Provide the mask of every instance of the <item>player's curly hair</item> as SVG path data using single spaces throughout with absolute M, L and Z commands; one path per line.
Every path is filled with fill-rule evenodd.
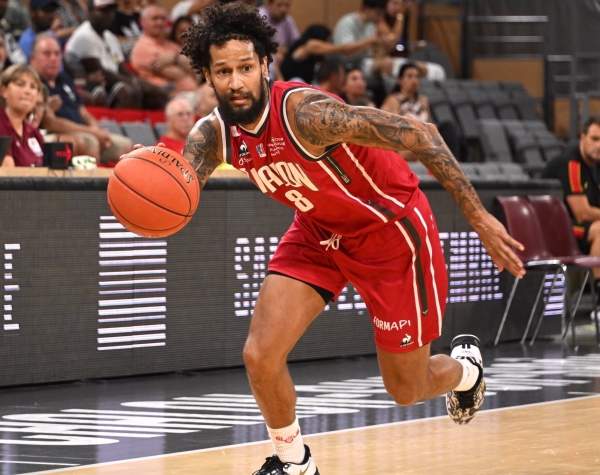
M 273 40 L 276 30 L 267 23 L 265 18 L 260 15 L 257 9 L 239 1 L 229 3 L 217 3 L 203 10 L 200 17 L 200 21 L 192 26 L 187 32 L 182 35 L 184 42 L 182 53 L 190 59 L 192 66 L 197 73 L 202 75 L 202 68 L 209 69 L 210 61 L 209 49 L 212 45 L 221 46 L 231 40 L 252 42 L 255 50 L 261 60 L 266 57 L 270 64 L 273 59 L 273 55 L 277 52 L 278 44 Z

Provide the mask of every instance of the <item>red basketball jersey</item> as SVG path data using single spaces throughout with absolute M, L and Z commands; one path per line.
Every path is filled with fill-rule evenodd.
M 221 123 L 223 132 L 224 154 L 228 163 L 247 174 L 263 193 L 293 208 L 326 230 L 345 236 L 351 236 L 371 231 L 406 216 L 413 208 L 419 179 L 413 174 L 405 161 L 394 152 L 345 143 L 336 144 L 320 157 L 311 156 L 301 145 L 288 125 L 285 102 L 291 93 L 304 89 L 316 89 L 305 84 L 286 82 L 274 82 L 271 86 L 269 104 L 256 128 L 250 132 L 239 126 L 225 123 L 215 108 L 215 112 Z

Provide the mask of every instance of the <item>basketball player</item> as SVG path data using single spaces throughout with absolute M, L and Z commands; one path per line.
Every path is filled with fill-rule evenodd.
M 462 335 L 453 339 L 451 356 L 430 356 L 430 343 L 440 335 L 447 292 L 447 275 L 436 224 L 425 195 L 419 190 L 417 178 L 393 150 L 411 150 L 442 183 L 478 234 L 497 267 L 520 277 L 525 273 L 521 263 L 510 247 L 522 248 L 486 210 L 434 126 L 373 109 L 346 105 L 336 97 L 304 84 L 268 81 L 268 66 L 278 46 L 272 39 L 275 32 L 254 9 L 241 2 L 209 6 L 187 34 L 183 51 L 214 89 L 219 104 L 213 113 L 199 121 L 188 137 L 184 152 L 203 184 L 223 160 L 246 173 L 262 192 L 296 210 L 294 221 L 277 248 L 257 300 L 243 355 L 250 383 L 276 451 L 254 475 L 314 475 L 319 473 L 308 447 L 304 445 L 295 411 L 296 396 L 285 358 L 314 319 L 350 280 L 365 301 L 374 325 L 378 359 L 386 389 L 399 405 L 408 405 L 446 393 L 449 416 L 460 425 L 471 421 L 482 402 L 485 388 L 479 342 L 474 335 Z

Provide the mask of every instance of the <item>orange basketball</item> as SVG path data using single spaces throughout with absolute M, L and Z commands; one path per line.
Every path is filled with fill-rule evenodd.
M 200 196 L 200 186 L 195 172 L 187 161 L 178 153 L 166 148 L 152 146 L 138 149 L 129 153 L 118 163 L 109 179 L 107 192 L 108 202 L 114 215 L 127 230 L 145 237 L 158 238 L 168 236 L 182 229 L 191 219 L 198 205 Z

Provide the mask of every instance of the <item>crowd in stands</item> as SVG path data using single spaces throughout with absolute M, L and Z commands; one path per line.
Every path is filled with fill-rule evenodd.
M 179 152 L 196 119 L 210 114 L 217 104 L 214 92 L 191 67 L 188 58 L 180 53 L 183 45 L 182 35 L 198 18 L 198 13 L 214 2 L 228 2 L 237 0 L 180 0 L 169 11 L 157 0 L 30 0 L 28 8 L 14 0 L 0 0 L 0 67 L 4 72 L 1 80 L 0 99 L 7 105 L 0 117 L 3 134 L 14 137 L 15 144 L 3 166 L 39 166 L 44 141 L 67 141 L 73 144 L 74 154 L 94 157 L 98 164 L 113 166 L 121 155 L 133 149 L 132 140 L 122 134 L 109 132 L 98 119 L 97 109 L 164 111 L 165 133 L 158 139 Z M 436 122 L 446 142 L 460 159 L 460 131 L 457 123 L 432 113 L 428 97 L 419 89 L 421 80 L 443 82 L 453 73 L 439 64 L 410 59 L 424 45 L 409 41 L 408 30 L 412 0 L 362 0 L 360 9 L 340 17 L 333 29 L 321 24 L 311 24 L 301 32 L 289 12 L 292 0 L 238 0 L 257 7 L 268 23 L 275 28 L 279 47 L 269 71 L 271 80 L 292 81 L 315 85 L 356 106 L 373 107 L 419 120 Z M 398 151 L 406 160 L 413 161 L 417 158 L 408 151 Z M 15 147 L 26 149 L 25 153 L 14 152 Z M 11 69 L 12 65 L 29 67 Z

